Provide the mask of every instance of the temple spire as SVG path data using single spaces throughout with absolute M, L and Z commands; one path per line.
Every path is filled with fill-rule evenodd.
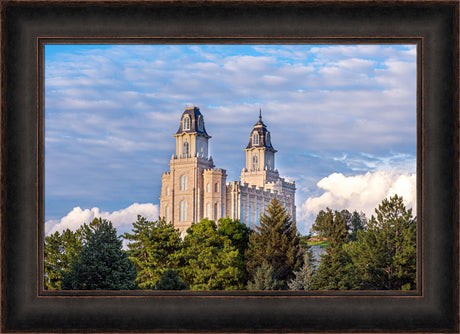
M 261 112 L 261 108 L 259 108 L 259 120 L 261 123 L 262 119 Z

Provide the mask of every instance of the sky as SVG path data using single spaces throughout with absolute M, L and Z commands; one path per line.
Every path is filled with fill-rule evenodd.
M 416 45 L 112 45 L 66 45 L 46 44 L 45 52 L 45 234 L 69 228 L 73 230 L 97 217 L 109 218 L 120 233 L 129 232 L 138 214 L 151 219 L 157 219 L 162 173 L 169 171 L 168 163 L 175 149 L 175 133 L 185 106 L 198 106 L 203 114 L 207 133 L 212 136 L 209 143 L 210 153 L 216 166 L 227 170 L 227 181 L 239 180 L 240 171 L 245 165 L 245 148 L 261 108 L 263 120 L 271 134 L 272 144 L 276 150 L 275 163 L 281 177 L 296 183 L 297 226 L 301 234 L 308 234 L 318 212 L 327 208 L 363 212 L 369 218 L 383 199 L 394 194 L 402 195 L 406 205 L 416 210 Z

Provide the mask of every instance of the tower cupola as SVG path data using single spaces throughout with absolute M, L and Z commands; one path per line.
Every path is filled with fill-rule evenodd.
M 248 172 L 271 171 L 275 171 L 275 153 L 277 152 L 273 147 L 271 142 L 270 133 L 267 129 L 266 125 L 263 123 L 262 118 L 261 109 L 259 109 L 259 120 L 254 126 L 249 137 L 249 142 L 247 146 L 244 150 L 246 153 L 246 169 Z
M 195 106 L 191 107 L 186 107 L 186 108 L 181 117 L 178 131 L 174 135 L 176 138 L 176 157 L 180 159 L 196 157 L 207 159 L 208 155 L 208 140 L 212 137 L 207 134 L 205 127 L 204 119 L 198 107 Z
M 270 133 L 267 129 L 266 125 L 262 122 L 261 108 L 259 111 L 259 120 L 254 126 L 253 130 L 251 132 L 248 145 L 247 145 L 246 149 L 257 148 L 264 148 L 276 152 L 271 143 Z

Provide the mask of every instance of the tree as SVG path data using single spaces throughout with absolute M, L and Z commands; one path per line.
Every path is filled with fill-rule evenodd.
M 247 269 L 246 264 L 246 259 L 245 255 L 248 248 L 249 241 L 249 237 L 253 231 L 243 223 L 238 220 L 233 220 L 227 217 L 219 219 L 217 229 L 218 234 L 226 237 L 230 240 L 232 245 L 238 250 L 237 264 L 235 265 L 242 271 L 241 282 L 242 286 L 246 286 L 247 282 L 249 278 Z
M 157 290 L 184 290 L 188 289 L 188 285 L 182 281 L 182 280 L 173 269 L 167 269 L 161 278 L 157 283 L 155 286 L 156 291 Z
M 76 259 L 83 247 L 81 230 L 74 232 L 67 228 L 62 234 L 57 231 L 52 235 L 45 237 L 44 252 L 44 267 L 45 289 L 50 290 L 57 289 L 57 290 L 61 289 L 61 281 L 65 273 L 69 273 L 71 266 Z
M 177 255 L 180 262 L 179 273 L 190 286 L 190 290 L 226 290 L 243 289 L 241 282 L 243 273 L 239 267 L 239 252 L 232 244 L 231 240 L 227 237 L 217 232 L 217 226 L 215 222 L 207 219 L 203 219 L 198 223 L 193 223 L 187 231 L 187 234 L 184 239 L 183 247 Z
M 340 212 L 335 211 L 334 218 L 328 223 L 327 237 L 329 245 L 325 254 L 321 256 L 321 260 L 316 275 L 314 276 L 310 285 L 313 290 L 343 290 L 356 289 L 358 285 L 358 278 L 354 267 L 350 257 L 342 247 L 347 241 L 348 237 L 347 230 L 347 225 Z
M 299 271 L 294 271 L 295 277 L 288 284 L 289 290 L 310 290 L 314 275 L 316 274 L 315 262 L 316 262 L 311 251 L 305 251 L 304 263 L 302 267 L 301 267 Z
M 322 210 L 319 212 L 311 229 L 313 233 L 315 233 L 320 237 L 326 237 L 328 233 L 329 228 L 332 223 L 333 219 L 333 213 L 331 209 L 327 207 L 326 211 Z
M 248 290 L 280 290 L 284 288 L 284 284 L 276 278 L 275 272 L 272 266 L 264 261 L 261 266 L 257 268 L 254 277 L 254 282 L 248 282 Z
M 69 229 L 64 230 L 62 233 L 56 232 L 49 236 L 45 237 L 44 252 L 44 277 L 45 289 L 61 289 L 61 285 L 64 274 L 70 273 L 70 268 L 76 260 L 94 227 L 95 221 L 94 221 L 89 224 L 84 224 L 74 232 Z
M 87 241 L 79 255 L 77 260 L 72 265 L 69 273 L 65 274 L 62 281 L 62 288 L 76 290 L 125 290 L 135 288 L 134 280 L 136 277 L 136 272 L 133 264 L 129 259 L 127 254 L 122 249 L 122 241 L 117 235 L 116 230 L 109 221 L 97 217 L 92 223 L 93 225 L 92 230 L 87 237 Z
M 254 278 L 259 267 L 266 263 L 270 265 L 274 271 L 275 279 L 281 282 L 283 289 L 287 289 L 287 282 L 294 277 L 294 271 L 298 270 L 303 264 L 303 258 L 300 243 L 300 237 L 295 224 L 284 206 L 275 198 L 274 198 L 260 219 L 260 226 L 256 226 L 256 231 L 249 237 L 249 247 L 247 253 L 247 265 L 250 275 Z
M 360 215 L 357 211 L 354 211 L 350 220 L 350 230 L 351 228 L 350 235 L 350 240 L 352 241 L 356 241 L 358 232 L 360 230 L 364 230 L 365 228 L 366 222 L 366 218 L 364 213 L 362 211 Z
M 349 244 L 347 250 L 350 255 L 362 278 L 361 288 L 368 289 L 383 289 L 387 290 L 410 289 L 416 289 L 416 220 L 412 215 L 412 209 L 406 209 L 403 203 L 403 198 L 396 195 L 388 199 L 384 199 L 375 211 L 376 217 L 372 216 L 368 223 L 366 232 L 360 230 L 357 234 L 357 241 Z
M 137 273 L 136 282 L 141 289 L 152 289 L 168 269 L 177 267 L 178 263 L 176 253 L 182 248 L 182 243 L 179 230 L 174 228 L 173 224 L 167 223 L 163 218 L 156 221 L 148 221 L 145 217 L 138 216 L 137 221 L 133 223 L 132 233 L 126 233 L 122 236 L 127 240 L 131 241 L 128 245 L 128 254 L 130 259 L 134 264 Z

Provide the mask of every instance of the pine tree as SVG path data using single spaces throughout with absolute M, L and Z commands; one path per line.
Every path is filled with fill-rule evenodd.
M 311 251 L 306 251 L 305 253 L 303 266 L 301 267 L 299 271 L 294 271 L 295 278 L 291 280 L 288 284 L 289 290 L 311 290 L 311 286 L 313 278 L 316 273 L 316 262 Z
M 260 218 L 260 226 L 256 226 L 256 231 L 249 237 L 249 248 L 247 252 L 247 265 L 250 275 L 254 278 L 259 267 L 266 263 L 270 265 L 274 271 L 275 279 L 281 282 L 283 289 L 287 289 L 287 282 L 294 277 L 294 271 L 298 270 L 303 264 L 303 258 L 300 244 L 300 236 L 297 230 L 296 225 L 292 220 L 286 209 L 275 197 Z
M 361 289 L 380 289 L 391 290 L 416 288 L 416 220 L 412 215 L 412 209 L 406 209 L 403 203 L 403 198 L 396 195 L 388 199 L 384 199 L 375 211 L 376 217 L 372 216 L 368 223 L 366 232 L 360 230 L 357 234 L 357 241 L 349 244 L 346 249 L 350 255 L 362 278 Z
M 155 286 L 156 291 L 157 290 L 184 290 L 188 289 L 188 285 L 182 281 L 182 280 L 173 269 L 167 269 L 161 278 L 157 283 Z
M 198 223 L 194 224 L 187 230 L 187 234 L 184 239 L 183 247 L 176 257 L 182 262 L 178 270 L 180 275 L 190 286 L 190 290 L 228 290 L 243 289 L 241 282 L 243 273 L 239 267 L 239 253 L 228 237 L 221 235 L 217 232 L 217 226 L 215 222 L 207 219 L 204 219 Z
M 284 283 L 280 281 L 276 278 L 275 272 L 272 266 L 264 261 L 261 266 L 257 268 L 254 277 L 254 282 L 248 282 L 248 290 L 280 290 L 284 288 Z
M 329 223 L 327 237 L 329 245 L 326 251 L 326 254 L 321 256 L 321 260 L 316 274 L 312 280 L 310 287 L 314 290 L 346 290 L 358 288 L 358 278 L 350 257 L 342 247 L 347 241 L 348 237 L 347 230 L 347 225 L 345 220 L 340 213 L 336 211 L 334 215 L 334 219 Z
M 73 263 L 69 273 L 64 275 L 62 282 L 62 289 L 83 290 L 124 290 L 136 288 L 133 282 L 136 277 L 136 272 L 132 263 L 129 259 L 127 254 L 122 250 L 122 241 L 118 236 L 110 221 L 96 218 L 93 222 L 93 230 L 89 235 L 87 241 L 79 255 L 78 260 Z
M 350 230 L 351 228 L 350 235 L 350 240 L 352 241 L 356 241 L 357 239 L 357 235 L 359 230 L 364 230 L 365 228 L 366 222 L 366 218 L 364 213 L 358 214 L 358 212 L 354 211 L 351 218 L 350 223 Z
M 179 230 L 174 228 L 171 223 L 166 223 L 164 219 L 160 219 L 156 221 L 148 221 L 145 217 L 138 216 L 137 221 L 133 223 L 132 233 L 125 233 L 122 237 L 130 241 L 127 252 L 131 261 L 134 263 L 137 273 L 136 282 L 141 289 L 152 289 L 168 269 L 177 267 L 178 263 L 176 253 L 182 248 L 182 243 Z

